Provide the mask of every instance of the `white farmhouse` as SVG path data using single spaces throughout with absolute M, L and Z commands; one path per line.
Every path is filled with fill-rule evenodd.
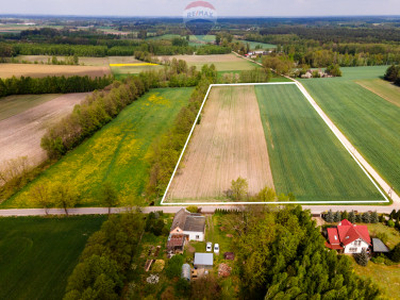
M 356 225 L 352 223 L 345 219 L 339 223 L 337 227 L 327 228 L 328 236 L 328 241 L 326 242 L 326 246 L 331 249 L 334 249 L 346 254 L 361 253 L 363 249 L 367 251 L 371 245 L 371 241 L 367 226 L 363 225 Z
M 205 235 L 205 217 L 200 214 L 191 213 L 183 208 L 177 212 L 174 218 L 171 228 L 170 232 L 170 236 L 177 234 L 181 234 L 185 235 L 188 240 L 200 241 L 204 241 Z

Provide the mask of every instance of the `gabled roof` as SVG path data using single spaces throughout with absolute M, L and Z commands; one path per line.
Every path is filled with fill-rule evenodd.
M 368 230 L 367 226 L 363 225 L 353 225 L 352 223 L 345 219 L 338 224 L 337 229 L 339 237 L 341 243 L 345 246 L 360 238 L 366 242 L 367 244 L 371 245 L 371 241 Z
M 204 232 L 205 224 L 205 217 L 204 217 L 199 214 L 193 214 L 187 211 L 186 209 L 182 208 L 182 209 L 178 211 L 175 215 L 171 228 L 171 231 L 177 228 L 178 226 L 181 230 L 185 231 L 198 232 Z
M 194 265 L 198 265 L 213 266 L 213 253 L 195 253 L 194 258 Z
M 337 228 L 329 228 L 327 229 L 329 242 L 332 245 L 340 245 L 340 242 L 338 234 Z
M 183 230 L 185 225 L 186 219 L 187 216 L 190 215 L 190 211 L 189 213 L 186 209 L 182 208 L 175 214 L 172 224 L 171 229 L 172 230 L 178 227 Z

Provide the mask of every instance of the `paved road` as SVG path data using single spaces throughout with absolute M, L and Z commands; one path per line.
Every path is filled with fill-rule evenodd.
M 376 211 L 379 213 L 390 213 L 393 209 L 400 210 L 400 204 L 394 204 L 390 206 L 355 206 L 351 205 L 345 206 L 328 206 L 324 205 L 318 206 L 301 206 L 305 209 L 309 210 L 314 214 L 318 214 L 330 209 L 343 211 L 345 210 L 349 211 L 354 210 L 359 212 Z M 46 214 L 45 209 L 5 209 L 0 211 L 0 216 L 4 217 L 23 216 L 45 216 Z M 85 215 L 108 214 L 108 208 L 74 208 L 68 210 L 69 215 Z M 142 207 L 141 210 L 144 213 L 148 213 L 158 211 L 162 211 L 165 213 L 175 213 L 185 206 L 153 206 L 151 207 Z M 217 208 L 232 209 L 243 209 L 244 205 L 227 205 L 221 206 L 212 205 L 208 206 L 200 206 L 203 213 L 213 213 Z M 62 209 L 49 209 L 48 214 L 51 215 L 64 215 L 65 211 Z M 121 213 L 129 210 L 132 208 L 122 207 L 120 208 L 111 208 L 111 214 Z

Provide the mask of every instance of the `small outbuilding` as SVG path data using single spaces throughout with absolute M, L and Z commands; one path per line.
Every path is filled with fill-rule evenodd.
M 186 239 L 184 234 L 176 234 L 174 235 L 169 235 L 167 243 L 167 250 L 172 252 L 175 253 L 183 253 L 184 249 L 185 241 Z
M 199 269 L 202 268 L 207 269 L 211 269 L 213 266 L 213 253 L 195 253 L 194 256 L 194 266 Z
M 186 279 L 188 281 L 192 280 L 191 279 L 191 268 L 189 264 L 186 263 L 182 265 L 182 269 L 181 278 Z
M 378 238 L 372 238 L 373 252 L 376 253 L 389 253 L 390 251 L 388 247 Z

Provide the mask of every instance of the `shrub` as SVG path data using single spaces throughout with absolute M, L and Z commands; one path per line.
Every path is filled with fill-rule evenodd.
M 172 279 L 176 277 L 180 277 L 181 275 L 182 270 L 182 266 L 184 262 L 184 258 L 183 255 L 174 255 L 169 261 L 165 270 L 166 276 L 170 279 Z
M 369 260 L 369 256 L 368 255 L 364 249 L 362 249 L 362 252 L 358 254 L 355 254 L 354 256 L 357 263 L 362 266 L 365 267 L 367 266 Z
M 196 206 L 190 206 L 186 207 L 186 210 L 192 213 L 197 213 L 199 212 L 199 208 Z
M 390 259 L 395 262 L 400 262 L 400 243 L 398 243 L 392 250 L 390 253 Z

